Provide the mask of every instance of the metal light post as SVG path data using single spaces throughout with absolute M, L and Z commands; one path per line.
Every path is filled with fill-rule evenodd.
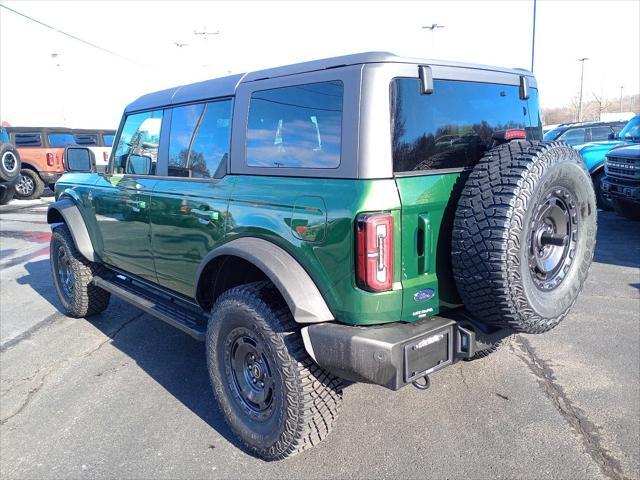
M 623 111 L 622 107 L 623 91 L 624 86 L 620 86 L 620 106 L 619 104 L 620 113 L 624 112 Z
M 589 59 L 586 57 L 578 59 L 581 63 L 581 70 L 580 91 L 579 99 L 578 118 L 578 122 L 582 121 L 582 107 L 583 89 L 584 67 L 584 62 Z
M 535 44 L 536 22 L 536 8 L 537 0 L 533 0 L 533 22 L 532 41 L 531 62 L 531 72 L 533 72 L 534 68 L 534 62 Z
M 435 56 L 435 45 L 434 41 L 435 31 L 436 29 L 445 28 L 445 26 L 444 25 L 440 25 L 436 23 L 432 23 L 434 24 L 420 27 L 423 29 L 427 29 L 431 31 L 431 40 L 432 44 L 431 55 L 432 57 Z

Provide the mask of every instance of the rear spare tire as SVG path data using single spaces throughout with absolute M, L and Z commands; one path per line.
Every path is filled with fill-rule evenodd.
M 560 142 L 517 141 L 491 149 L 472 170 L 464 186 L 456 211 L 452 236 L 452 260 L 454 277 L 461 299 L 471 314 L 478 320 L 497 327 L 510 327 L 520 332 L 541 333 L 555 327 L 569 312 L 584 284 L 594 253 L 596 230 L 596 198 L 591 180 L 578 153 L 570 147 Z
M 0 180 L 5 181 L 12 181 L 18 176 L 21 164 L 19 155 L 15 147 L 9 144 L 0 144 Z

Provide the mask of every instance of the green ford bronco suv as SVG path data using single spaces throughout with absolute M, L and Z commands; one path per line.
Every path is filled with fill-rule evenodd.
M 459 360 L 484 356 L 513 332 L 540 333 L 552 329 L 567 315 L 583 285 L 595 250 L 596 202 L 590 178 L 578 153 L 562 142 L 543 142 L 536 81 L 528 71 L 398 57 L 387 53 L 365 53 L 292 65 L 207 81 L 145 95 L 126 107 L 106 172 L 97 173 L 90 150 L 67 146 L 65 162 L 69 171 L 56 183 L 56 202 L 49 207 L 48 222 L 53 225 L 51 264 L 56 289 L 68 316 L 85 317 L 103 312 L 114 294 L 206 343 L 206 356 L 213 392 L 230 427 L 251 451 L 265 459 L 282 459 L 318 443 L 330 432 L 340 409 L 342 380 L 373 383 L 395 390 L 409 384 L 426 389 L 431 374 Z

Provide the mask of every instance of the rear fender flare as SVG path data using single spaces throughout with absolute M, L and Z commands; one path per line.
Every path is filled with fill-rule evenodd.
M 286 302 L 294 318 L 297 323 L 317 323 L 335 320 L 317 286 L 297 260 L 280 247 L 268 241 L 253 237 L 243 237 L 231 241 L 210 252 L 202 261 L 196 273 L 195 283 L 196 291 L 199 291 L 199 284 L 201 276 L 207 265 L 216 258 L 222 256 L 233 256 L 238 257 L 249 262 L 263 272 L 277 288 Z
M 101 262 L 100 258 L 96 254 L 83 218 L 78 207 L 71 198 L 63 198 L 49 205 L 47 213 L 47 223 L 52 224 L 65 223 L 70 231 L 76 247 L 81 254 L 88 260 L 92 262 Z

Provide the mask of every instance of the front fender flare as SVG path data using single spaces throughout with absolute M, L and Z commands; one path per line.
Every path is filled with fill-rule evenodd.
M 317 323 L 335 320 L 325 301 L 313 280 L 296 259 L 280 247 L 268 241 L 253 237 L 243 237 L 231 241 L 210 252 L 202 261 L 196 273 L 195 285 L 197 292 L 201 276 L 207 264 L 219 256 L 233 256 L 241 258 L 251 263 L 263 272 L 277 288 L 286 302 L 294 318 L 297 323 Z
M 64 222 L 70 230 L 75 245 L 79 252 L 88 260 L 92 262 L 101 262 L 100 258 L 96 254 L 83 218 L 78 207 L 71 199 L 65 198 L 52 203 L 49 205 L 47 213 L 47 224 L 54 224 Z

